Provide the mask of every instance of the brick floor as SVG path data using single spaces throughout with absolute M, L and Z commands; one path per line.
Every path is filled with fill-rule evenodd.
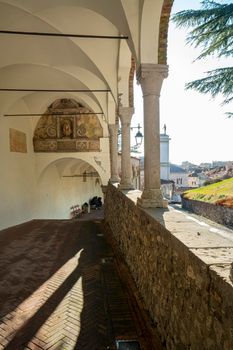
M 100 229 L 101 212 L 91 215 L 91 222 L 86 215 L 80 220 L 38 220 L 6 230 L 0 231 L 0 350 L 47 350 L 72 350 L 76 349 L 89 350 L 114 349 L 114 342 L 115 338 L 137 339 L 137 331 L 128 300 L 112 258 L 113 254 Z

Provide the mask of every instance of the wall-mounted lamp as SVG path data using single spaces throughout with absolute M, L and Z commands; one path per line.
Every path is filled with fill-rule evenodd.
M 136 145 L 133 147 L 138 148 L 141 146 L 143 138 L 143 135 L 140 130 L 142 128 L 139 123 L 137 127 L 131 127 L 131 129 L 133 129 L 137 128 L 138 130 L 135 136 Z
M 136 129 L 137 129 L 136 135 L 135 136 L 135 140 L 136 144 L 131 147 L 131 151 L 134 152 L 132 151 L 137 151 L 137 149 L 141 146 L 143 138 L 143 135 L 141 131 L 139 130 L 142 129 L 142 128 L 139 123 L 138 126 L 134 126 L 130 127 L 131 130 Z M 119 129 L 118 132 L 118 137 L 120 138 L 122 133 L 121 129 Z M 118 138 L 118 144 L 120 147 L 120 141 Z

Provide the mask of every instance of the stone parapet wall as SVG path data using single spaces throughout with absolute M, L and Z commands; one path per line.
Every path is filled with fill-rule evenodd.
M 201 215 L 211 220 L 224 225 L 231 226 L 233 227 L 233 208 L 229 208 L 222 206 L 195 200 L 185 199 L 182 195 L 182 206 L 183 208 L 191 211 L 199 215 Z
M 111 230 L 121 252 L 124 257 L 143 300 L 145 307 L 148 311 L 159 333 L 165 349 L 170 350 L 203 350 L 207 349 L 214 350 L 233 350 L 233 285 L 229 279 L 230 263 L 208 264 L 200 258 L 201 254 L 206 254 L 204 245 L 201 249 L 190 248 L 179 239 L 165 227 L 163 211 L 159 211 L 159 219 L 155 220 L 148 212 L 136 206 L 135 202 L 110 184 L 107 189 L 105 204 L 105 219 Z M 175 215 L 171 210 L 171 217 L 167 210 L 168 215 L 166 220 Z M 231 254 L 233 248 L 229 248 L 229 254 Z

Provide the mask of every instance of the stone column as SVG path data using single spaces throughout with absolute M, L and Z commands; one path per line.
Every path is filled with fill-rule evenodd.
M 134 185 L 132 183 L 132 171 L 131 167 L 130 142 L 130 125 L 132 116 L 135 110 L 131 107 L 120 107 L 119 110 L 119 116 L 121 121 L 122 133 L 122 148 L 121 153 L 122 151 L 121 158 L 121 180 L 119 188 L 123 190 L 127 190 L 134 189 Z
M 167 207 L 167 201 L 163 199 L 160 187 L 160 130 L 159 105 L 160 93 L 163 81 L 168 75 L 168 68 L 166 65 L 154 64 L 142 64 L 138 72 L 137 78 L 142 87 L 144 108 L 144 183 L 144 189 L 141 198 L 138 199 L 138 205 L 142 207 Z
M 230 273 L 229 277 L 230 277 L 232 284 L 233 282 L 233 263 L 232 261 L 230 268 Z
M 110 144 L 110 157 L 111 171 L 111 175 L 110 182 L 113 183 L 120 182 L 120 179 L 118 173 L 118 124 L 109 124 Z

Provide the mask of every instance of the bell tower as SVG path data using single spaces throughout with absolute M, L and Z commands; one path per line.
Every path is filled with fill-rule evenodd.
M 163 131 L 162 135 L 161 133 L 160 136 L 160 178 L 164 180 L 169 180 L 170 178 L 170 171 L 169 152 L 169 144 L 170 138 L 168 134 L 167 136 L 166 129 L 166 124 L 164 124 Z

